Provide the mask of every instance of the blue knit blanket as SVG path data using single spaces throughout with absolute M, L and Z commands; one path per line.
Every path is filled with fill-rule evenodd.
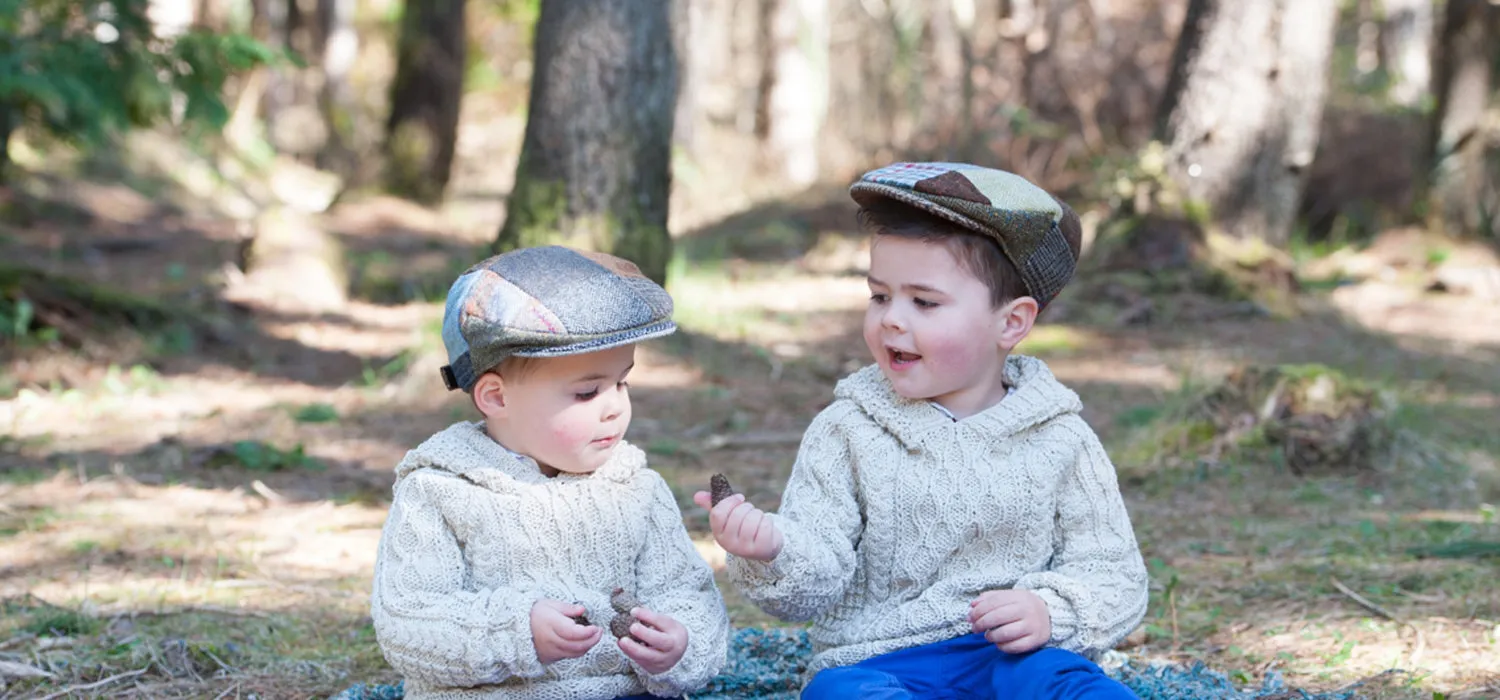
M 744 628 L 736 631 L 731 641 L 728 665 L 704 690 L 691 696 L 693 700 L 795 700 L 811 651 L 805 630 L 777 628 L 768 629 Z M 1188 666 L 1155 666 L 1128 662 L 1109 670 L 1110 675 L 1121 681 L 1144 700 L 1248 700 L 1273 697 L 1279 700 L 1349 700 L 1356 695 L 1353 688 L 1337 693 L 1314 693 L 1288 688 L 1280 675 L 1273 671 L 1264 677 L 1259 687 L 1236 686 L 1226 675 L 1199 664 Z M 330 700 L 403 700 L 401 683 L 392 685 L 356 685 L 335 696 Z

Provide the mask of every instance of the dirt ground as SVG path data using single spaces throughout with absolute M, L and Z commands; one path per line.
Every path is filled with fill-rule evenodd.
M 205 303 L 217 320 L 206 330 L 101 331 L 82 347 L 5 341 L 0 412 L 0 697 L 324 697 L 353 683 L 394 680 L 375 646 L 367 614 L 369 579 L 396 461 L 422 438 L 472 411 L 462 397 L 441 392 L 440 304 L 430 290 L 486 244 L 501 211 L 493 200 L 459 197 L 440 213 L 377 197 L 354 197 L 321 220 L 343 243 L 358 293 L 337 312 L 315 313 L 214 302 L 239 251 L 238 230 L 214 211 L 168 206 L 121 185 L 68 181 L 55 188 L 59 208 L 0 231 L 0 255 L 133 293 Z M 1153 578 L 1151 612 L 1121 651 L 1137 659 L 1207 663 L 1249 683 L 1274 669 L 1302 687 L 1328 689 L 1363 681 L 1372 698 L 1500 697 L 1500 557 L 1421 555 L 1451 545 L 1500 540 L 1495 504 L 1500 504 L 1500 310 L 1494 302 L 1373 281 L 1308 296 L 1296 317 L 1227 316 L 1173 324 L 1107 325 L 1047 321 L 1022 349 L 1040 356 L 1085 399 L 1086 417 L 1110 445 Z M 835 187 L 769 201 L 750 194 L 709 198 L 710 184 L 685 180 L 678 196 L 713 203 L 679 212 L 685 261 L 673 283 L 682 333 L 645 347 L 632 381 L 636 418 L 628 438 L 647 449 L 674 487 L 706 559 L 723 562 L 690 495 L 721 471 L 760 505 L 775 508 L 803 426 L 830 398 L 834 381 L 867 360 L 857 330 L 866 296 L 850 208 Z M 1303 478 L 1273 464 L 1158 464 L 1137 449 L 1156 415 L 1239 364 L 1320 362 L 1387 388 L 1399 398 L 1398 425 L 1411 438 L 1384 468 Z M 503 191 L 507 164 L 478 167 L 472 155 L 457 186 L 461 192 Z M 737 625 L 773 624 L 721 581 Z M 392 300 L 391 290 L 419 290 L 414 301 Z

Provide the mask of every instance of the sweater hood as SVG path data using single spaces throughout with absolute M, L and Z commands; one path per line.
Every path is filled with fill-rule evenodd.
M 617 445 L 608 462 L 590 474 L 562 474 L 548 478 L 533 458 L 511 451 L 488 436 L 482 421 L 456 423 L 439 432 L 408 452 L 395 469 L 397 482 L 418 470 L 431 469 L 446 472 L 496 492 L 512 492 L 531 486 L 566 483 L 598 478 L 628 483 L 646 464 L 645 455 L 640 449 L 624 441 Z
M 1022 432 L 1060 417 L 1081 412 L 1082 404 L 1076 393 L 1061 384 L 1041 360 L 1026 356 L 1013 355 L 1006 359 L 1005 377 L 1011 389 L 1002 401 L 979 413 L 954 422 L 943 410 L 924 399 L 908 399 L 898 395 L 877 365 L 869 365 L 840 381 L 835 389 L 835 398 L 850 401 L 910 450 L 917 450 L 932 440 L 950 440 L 957 437 L 1003 442 Z

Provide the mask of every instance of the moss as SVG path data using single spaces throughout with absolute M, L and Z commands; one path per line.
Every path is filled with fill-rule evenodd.
M 1393 419 L 1396 402 L 1391 394 L 1322 365 L 1303 365 L 1250 365 L 1233 370 L 1220 384 L 1183 402 L 1142 429 L 1141 436 L 1121 454 L 1126 460 L 1142 464 L 1175 465 L 1229 460 L 1245 462 L 1285 464 L 1294 474 L 1373 470 L 1391 451 L 1395 434 Z
M 633 207 L 623 214 L 605 213 L 570 215 L 568 211 L 568 196 L 565 184 L 560 181 L 529 179 L 518 182 L 512 193 L 505 222 L 492 248 L 497 253 L 535 246 L 559 244 L 610 253 L 634 262 L 646 276 L 664 285 L 672 256 L 671 236 L 661 227 L 647 223 L 644 216 Z

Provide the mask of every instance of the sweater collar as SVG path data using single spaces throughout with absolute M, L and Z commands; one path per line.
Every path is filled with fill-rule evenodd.
M 592 473 L 579 475 L 564 473 L 552 478 L 545 476 L 534 459 L 508 449 L 486 434 L 483 422 L 457 422 L 436 434 L 408 453 L 396 468 L 397 481 L 420 468 L 440 469 L 497 492 L 515 491 L 526 486 L 569 483 L 598 478 L 626 483 L 645 466 L 645 454 L 638 448 L 622 440 L 616 447 L 608 462 Z
M 835 397 L 850 400 L 910 450 L 918 450 L 933 440 L 951 440 L 962 435 L 1000 443 L 1018 433 L 1062 415 L 1081 412 L 1082 405 L 1077 395 L 1058 381 L 1042 361 L 1032 357 L 1013 355 L 1007 359 L 1005 369 L 1007 384 L 1012 387 L 1004 399 L 979 413 L 955 422 L 945 411 L 926 400 L 907 399 L 897 394 L 877 365 L 870 365 L 841 380 L 835 390 Z

